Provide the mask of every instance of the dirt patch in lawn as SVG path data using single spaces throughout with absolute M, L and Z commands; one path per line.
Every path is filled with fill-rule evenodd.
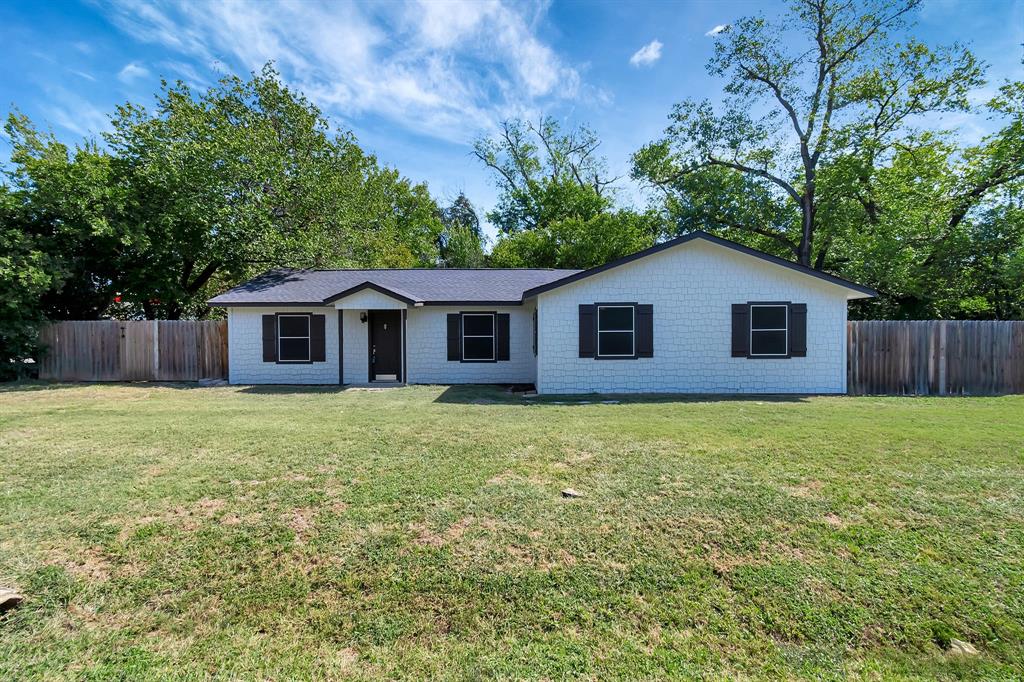
M 286 524 L 295 534 L 297 542 L 302 543 L 313 534 L 315 525 L 314 520 L 317 510 L 310 507 L 293 509 L 286 519 Z
M 114 571 L 113 565 L 99 548 L 90 547 L 76 553 L 74 556 L 62 555 L 55 561 L 65 568 L 67 572 L 77 578 L 90 582 L 104 582 L 109 580 Z
M 456 522 L 440 533 L 433 532 L 425 523 L 412 524 L 409 529 L 417 534 L 414 541 L 417 545 L 439 547 L 461 539 L 468 529 L 474 522 L 474 518 L 467 516 Z
M 783 490 L 793 497 L 806 498 L 814 498 L 819 496 L 825 485 L 820 481 L 811 479 L 803 482 L 797 485 L 784 487 Z

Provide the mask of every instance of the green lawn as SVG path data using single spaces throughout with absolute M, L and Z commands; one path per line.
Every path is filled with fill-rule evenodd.
M 145 385 L 27 386 L 0 387 L 0 585 L 16 586 L 28 597 L 22 607 L 0 618 L 0 678 L 165 678 L 594 677 L 988 677 L 1024 677 L 1024 397 L 962 399 L 832 398 L 623 400 L 622 404 L 530 404 L 492 387 L 417 387 L 388 390 L 197 388 Z M 964 659 L 944 651 L 950 637 L 969 641 L 981 654 Z M 568 485 L 586 495 L 570 501 L 559 494 Z

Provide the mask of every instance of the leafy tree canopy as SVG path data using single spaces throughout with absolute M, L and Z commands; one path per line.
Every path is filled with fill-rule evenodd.
M 152 110 L 132 103 L 117 108 L 104 149 L 88 142 L 72 151 L 51 137 L 38 134 L 26 118 L 12 114 L 6 127 L 14 147 L 6 184 L 7 197 L 31 242 L 47 256 L 53 284 L 44 292 L 41 313 L 51 318 L 92 319 L 110 311 L 116 294 L 121 295 L 120 314 L 172 319 L 205 315 L 207 297 L 271 267 L 406 266 L 435 264 L 442 227 L 437 207 L 424 185 L 414 184 L 361 150 L 350 133 L 331 131 L 322 113 L 300 94 L 288 89 L 270 65 L 247 80 L 229 76 L 209 90 L 194 94 L 183 83 L 165 84 Z
M 515 120 L 504 122 L 497 136 L 477 140 L 474 154 L 493 172 L 499 191 L 498 205 L 487 216 L 501 233 L 491 255 L 491 265 L 506 267 L 548 267 L 587 268 L 618 258 L 653 244 L 663 232 L 663 222 L 657 211 L 640 214 L 628 208 L 616 208 L 615 178 L 608 177 L 605 160 L 597 154 L 600 142 L 594 132 L 584 126 L 565 132 L 553 118 L 545 117 L 537 124 Z
M 877 0 L 863 4 L 831 0 L 797 0 L 777 23 L 758 16 L 736 20 L 722 35 L 707 69 L 725 80 L 723 104 L 717 107 L 706 101 L 684 101 L 674 108 L 664 137 L 642 148 L 634 156 L 633 176 L 658 191 L 662 208 L 678 233 L 701 228 L 789 257 L 807 266 L 829 270 L 880 288 L 885 297 L 860 309 L 863 314 L 894 316 L 993 316 L 1012 309 L 1009 302 L 980 304 L 974 288 L 981 279 L 954 267 L 953 245 L 969 242 L 978 253 L 985 250 L 988 221 L 1009 214 L 993 209 L 1018 192 L 1024 173 L 1021 83 L 1008 83 L 982 108 L 1005 125 L 976 146 L 963 146 L 954 135 L 926 128 L 929 118 L 949 112 L 978 111 L 969 94 L 984 83 L 984 67 L 961 46 L 931 48 L 915 40 L 893 41 L 891 35 L 906 28 L 918 0 Z M 995 231 L 1012 241 L 1013 230 L 1004 226 Z

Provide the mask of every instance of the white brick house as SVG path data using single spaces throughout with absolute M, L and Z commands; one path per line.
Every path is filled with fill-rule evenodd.
M 583 271 L 539 269 L 459 269 L 272 271 L 209 301 L 228 309 L 229 379 L 234 384 L 502 383 L 535 384 L 541 394 L 659 392 L 694 393 L 842 393 L 846 391 L 846 301 L 875 295 L 870 289 L 698 231 L 597 268 Z

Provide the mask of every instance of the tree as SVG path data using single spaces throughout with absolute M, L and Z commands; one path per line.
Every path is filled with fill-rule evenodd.
M 38 292 L 37 309 L 49 319 L 98 319 L 110 304 L 118 287 L 126 248 L 138 240 L 140 233 L 137 225 L 127 219 L 124 211 L 125 197 L 120 179 L 124 167 L 114 158 L 89 141 L 71 150 L 52 136 L 38 133 L 27 118 L 11 113 L 4 128 L 12 145 L 11 164 L 5 175 L 5 202 L 4 229 L 21 231 L 20 238 L 9 237 L 12 253 L 32 253 L 33 267 L 45 267 L 47 286 Z M 15 275 L 41 281 L 36 275 L 26 272 Z
M 42 296 L 55 287 L 64 275 L 53 258 L 38 242 L 40 237 L 29 230 L 19 198 L 6 187 L 0 187 L 0 380 L 8 380 L 20 377 L 26 368 L 25 360 L 35 357 L 38 325 L 43 321 Z
M 574 217 L 554 222 L 546 227 L 523 231 L 500 239 L 492 252 L 490 262 L 493 267 L 519 267 L 590 268 L 612 261 L 653 245 L 664 232 L 664 220 L 658 212 L 637 213 L 629 208 L 597 215 L 587 220 Z
M 212 292 L 209 284 L 236 283 L 270 267 L 381 266 L 403 266 L 434 263 L 439 225 L 436 206 L 423 185 L 413 185 L 394 170 L 379 167 L 375 158 L 364 154 L 349 133 L 331 133 L 324 115 L 302 95 L 289 90 L 270 65 L 247 81 L 230 76 L 197 97 L 183 84 L 165 85 L 153 113 L 131 103 L 119 108 L 106 142 L 126 169 L 127 212 L 144 236 L 131 246 L 121 285 L 141 305 L 147 317 L 179 318 L 206 314 L 205 300 Z
M 537 124 L 518 120 L 504 121 L 496 138 L 479 138 L 474 145 L 474 155 L 494 172 L 499 191 L 498 206 L 486 215 L 503 235 L 512 235 L 522 231 L 548 227 L 553 222 L 570 218 L 585 220 L 611 209 L 613 202 L 612 178 L 607 177 L 604 160 L 595 155 L 600 143 L 594 133 L 584 126 L 565 133 L 553 118 L 545 117 Z
M 484 267 L 486 263 L 486 256 L 484 252 L 485 238 L 481 231 L 479 219 L 473 206 L 465 194 L 460 192 L 450 205 L 440 211 L 440 217 L 443 227 L 439 240 L 440 262 L 445 267 Z
M 879 300 L 861 304 L 855 314 L 902 318 L 1007 318 L 1020 308 L 1019 287 L 1013 286 L 1014 257 L 1024 246 L 1017 223 L 1024 180 L 1024 88 L 1021 83 L 1008 83 L 1001 87 L 998 96 L 984 106 L 993 118 L 1002 117 L 1004 126 L 974 146 L 962 146 L 952 135 L 923 133 L 899 144 L 886 163 L 864 164 L 862 158 L 844 156 L 821 172 L 820 185 L 826 197 L 820 217 L 833 238 L 832 264 L 846 276 L 872 285 L 884 292 Z
M 928 113 L 966 110 L 969 92 L 983 82 L 981 68 L 971 53 L 957 46 L 932 50 L 918 42 L 891 44 L 887 35 L 903 27 L 919 0 L 877 0 L 868 4 L 831 0 L 796 0 L 783 20 L 774 25 L 762 17 L 741 18 L 724 32 L 707 67 L 711 74 L 727 78 L 726 99 L 720 113 L 708 102 L 687 101 L 675 106 L 665 138 L 640 150 L 634 157 L 634 174 L 670 196 L 690 194 L 694 184 L 706 185 L 727 177 L 730 187 L 716 188 L 710 196 L 729 195 L 742 204 L 739 209 L 686 197 L 677 202 L 698 214 L 697 220 L 743 236 L 757 235 L 805 266 L 824 268 L 835 240 L 821 218 L 824 203 L 833 198 L 820 192 L 819 173 L 842 159 L 855 159 L 867 173 L 903 145 L 914 142 L 913 122 Z M 1004 182 L 1013 172 L 1000 168 L 995 175 L 965 191 L 962 198 L 970 198 L 986 184 Z M 766 201 L 772 205 L 765 210 L 754 204 Z M 740 185 L 753 192 L 735 192 Z
M 474 234 L 477 239 L 483 239 L 479 218 L 473 205 L 462 191 L 452 202 L 451 205 L 441 210 L 441 222 L 446 227 L 458 224 L 467 228 Z
M 639 214 L 630 208 L 616 208 L 615 178 L 608 177 L 605 160 L 596 154 L 601 143 L 594 132 L 584 126 L 565 133 L 553 118 L 542 118 L 538 124 L 507 120 L 496 138 L 477 140 L 474 153 L 494 173 L 499 191 L 498 206 L 487 216 L 499 229 L 499 238 L 491 254 L 490 264 L 501 267 L 541 267 L 584 268 L 599 265 L 652 245 L 664 232 L 664 221 L 658 213 L 651 211 Z

